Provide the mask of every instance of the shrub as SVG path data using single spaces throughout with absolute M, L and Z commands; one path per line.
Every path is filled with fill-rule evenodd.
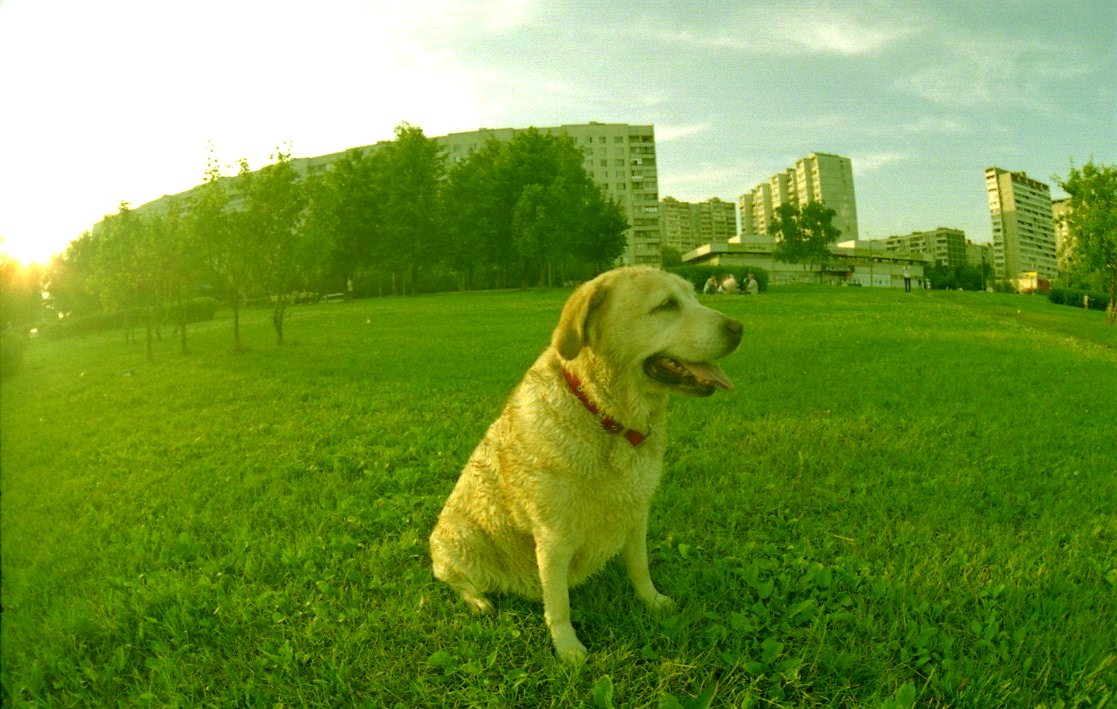
M 1053 303 L 1082 308 L 1084 295 L 1089 297 L 1089 309 L 1105 312 L 1109 302 L 1108 296 L 1102 293 L 1071 288 L 1052 288 L 1048 295 L 1049 300 Z
M 67 317 L 51 324 L 44 332 L 50 335 L 60 337 L 84 335 L 116 329 L 136 327 L 143 324 L 148 314 L 148 308 L 131 308 L 105 313 Z M 154 321 L 176 325 L 182 322 L 181 315 L 185 314 L 187 324 L 212 320 L 215 316 L 219 301 L 210 297 L 197 297 L 170 306 L 160 314 L 156 311 Z
M 168 308 L 167 315 L 170 322 L 177 324 L 184 322 L 188 324 L 212 320 L 215 316 L 219 301 L 210 297 L 198 297 L 175 304 Z

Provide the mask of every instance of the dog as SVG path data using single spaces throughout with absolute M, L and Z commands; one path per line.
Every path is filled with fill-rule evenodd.
M 742 339 L 743 324 L 699 303 L 689 282 L 654 267 L 638 266 L 611 270 L 580 286 L 565 303 L 549 346 L 529 369 L 465 465 L 429 539 L 434 576 L 452 587 L 475 613 L 491 612 L 490 592 L 513 593 L 541 602 L 557 656 L 564 661 L 583 660 L 587 652 L 570 622 L 569 592 L 620 552 L 637 596 L 653 610 L 671 608 L 674 602 L 655 588 L 648 570 L 646 531 L 651 500 L 660 479 L 667 432 L 666 409 L 668 394 L 705 397 L 733 385 L 715 361 L 735 350 Z

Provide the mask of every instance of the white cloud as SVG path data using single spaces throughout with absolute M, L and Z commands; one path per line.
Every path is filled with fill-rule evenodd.
M 894 85 L 899 90 L 934 103 L 971 108 L 996 106 L 1048 110 L 1055 108 L 1051 89 L 1061 83 L 1082 79 L 1095 70 L 1092 61 L 1075 48 L 1024 40 L 1005 41 L 992 37 L 951 37 L 928 49 L 926 67 L 897 80 Z
M 718 28 L 709 30 L 681 27 L 665 29 L 658 23 L 645 22 L 638 30 L 648 40 L 709 49 L 716 49 L 776 56 L 811 55 L 863 56 L 879 54 L 918 33 L 919 24 L 910 17 L 894 19 L 862 11 L 856 8 L 838 9 L 823 7 L 798 8 L 781 6 L 751 7 L 726 22 L 731 29 Z
M 656 139 L 658 143 L 665 143 L 703 133 L 709 130 L 710 126 L 704 123 L 698 124 L 681 124 L 677 125 L 665 124 L 657 124 L 655 129 L 656 135 Z
M 907 154 L 893 151 L 885 151 L 883 152 L 855 153 L 850 156 L 855 177 L 867 175 L 880 170 L 887 166 L 910 159 Z
M 901 124 L 900 129 L 906 133 L 919 135 L 923 134 L 930 135 L 961 135 L 971 132 L 973 128 L 970 123 L 953 118 L 930 116 L 922 116 L 914 120 Z

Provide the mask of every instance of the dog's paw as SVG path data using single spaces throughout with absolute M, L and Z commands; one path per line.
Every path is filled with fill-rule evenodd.
M 463 593 L 462 597 L 473 614 L 480 615 L 487 614 L 493 612 L 494 607 L 491 601 L 483 595 L 479 594 L 467 594 Z
M 677 607 L 675 601 L 671 598 L 658 592 L 648 603 L 648 607 L 655 612 L 668 612 L 673 610 Z
M 584 662 L 587 656 L 588 652 L 585 646 L 575 637 L 563 641 L 555 640 L 555 649 L 557 657 L 562 661 L 568 663 L 577 663 Z

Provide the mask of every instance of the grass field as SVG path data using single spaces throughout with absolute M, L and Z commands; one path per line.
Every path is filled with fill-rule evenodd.
M 676 612 L 659 618 L 642 609 L 617 564 L 573 592 L 576 626 L 591 655 L 582 667 L 556 662 L 538 604 L 497 597 L 498 613 L 479 619 L 430 575 L 426 539 L 460 468 L 518 378 L 545 345 L 566 293 L 558 291 L 425 296 L 306 307 L 291 310 L 287 347 L 274 347 L 268 313 L 251 311 L 243 327 L 248 353 L 233 356 L 227 319 L 194 327 L 188 356 L 171 337 L 159 344 L 154 364 L 117 334 L 30 344 L 23 371 L 2 389 L 2 624 L 0 678 L 3 706 L 654 706 L 1114 706 L 1117 699 L 1117 334 L 1103 316 L 1023 296 L 804 288 L 712 302 L 745 323 L 746 341 L 723 365 L 738 386 L 707 400 L 674 400 L 665 480 L 655 500 L 648 543 L 657 587 L 680 602 Z

